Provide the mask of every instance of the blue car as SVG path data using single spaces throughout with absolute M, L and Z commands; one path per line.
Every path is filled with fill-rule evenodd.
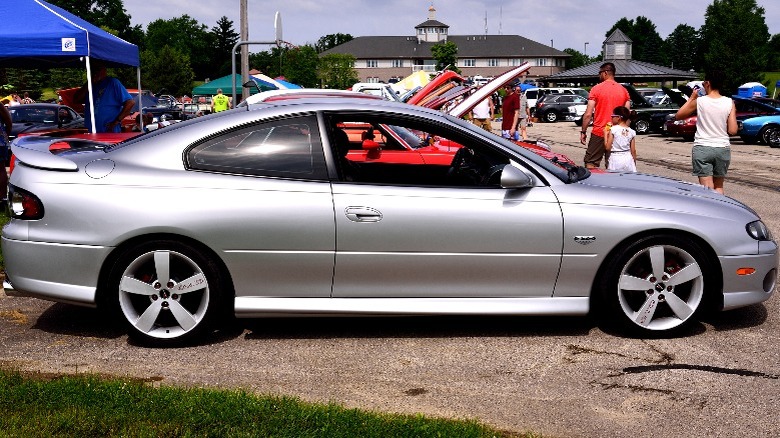
M 775 140 L 780 134 L 780 114 L 772 115 L 758 116 L 742 120 L 738 120 L 738 134 L 744 142 L 750 144 L 760 142 L 775 147 L 780 147 L 780 144 L 776 141 L 771 141 L 774 136 Z

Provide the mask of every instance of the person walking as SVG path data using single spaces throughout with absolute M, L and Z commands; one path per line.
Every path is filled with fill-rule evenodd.
M 21 104 L 32 104 L 36 102 L 32 98 L 31 99 L 28 92 L 24 92 L 24 97 L 21 102 L 23 103 Z
M 231 103 L 229 98 L 223 94 L 221 87 L 217 91 L 217 95 L 212 97 L 212 112 L 219 112 L 224 111 L 232 107 Z
M 630 120 L 633 113 L 623 106 L 617 106 L 613 110 L 611 126 L 607 125 L 608 129 L 605 129 L 605 148 L 606 152 L 610 153 L 607 169 L 611 171 L 630 172 L 636 172 L 636 132 L 630 128 Z
M 92 133 L 121 132 L 121 121 L 130 114 L 134 105 L 134 101 L 126 89 L 118 79 L 107 75 L 106 65 L 98 61 L 92 61 L 92 78 L 93 98 L 95 106 L 95 127 L 92 126 L 91 115 L 91 110 L 87 96 L 88 92 L 88 85 L 86 84 L 80 89 L 75 92 L 73 98 L 75 102 L 85 102 L 85 125 Z
M 724 193 L 724 184 L 731 157 L 730 150 L 730 136 L 737 134 L 738 129 L 735 104 L 731 98 L 721 95 L 720 91 L 723 85 L 725 77 L 721 71 L 716 71 L 705 72 L 705 77 L 702 85 L 704 94 L 700 96 L 698 88 L 694 89 L 689 99 L 678 111 L 675 115 L 676 120 L 680 120 L 697 114 L 696 130 L 692 152 L 692 174 L 698 177 L 699 183 L 722 194 Z
M 585 146 L 587 138 L 587 129 L 592 119 L 593 126 L 583 162 L 587 168 L 600 168 L 601 159 L 605 157 L 605 166 L 610 156 L 605 154 L 604 127 L 610 122 L 613 109 L 618 106 L 624 106 L 630 110 L 630 97 L 625 87 L 615 81 L 615 64 L 608 62 L 601 65 L 599 72 L 600 83 L 591 89 L 586 110 L 583 116 L 580 138 L 581 143 Z
M 487 131 L 492 132 L 492 121 L 494 117 L 495 108 L 492 97 L 487 97 L 475 106 L 472 110 L 471 115 L 473 123 Z
M 530 119 L 530 110 L 527 99 L 526 95 L 522 92 L 522 88 L 518 85 L 516 89 L 519 96 L 518 123 L 518 129 L 520 133 L 521 140 L 527 140 L 527 131 L 528 123 Z
M 509 93 L 504 97 L 502 105 L 502 137 L 514 140 L 519 139 L 516 129 L 518 122 L 520 101 L 518 93 L 519 87 L 508 86 L 507 89 Z

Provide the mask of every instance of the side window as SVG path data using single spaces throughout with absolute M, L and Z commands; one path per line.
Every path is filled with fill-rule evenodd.
M 258 176 L 310 179 L 328 179 L 315 115 L 296 118 L 263 122 L 223 133 L 194 146 L 187 153 L 187 164 L 191 169 Z
M 384 115 L 376 115 L 353 117 L 342 115 L 334 115 L 330 125 L 333 126 L 333 143 L 337 153 L 342 182 L 410 186 L 466 187 L 499 187 L 500 170 L 510 162 L 506 156 L 484 144 L 481 140 L 459 131 L 453 131 L 442 125 Z M 354 145 L 362 139 L 362 147 Z M 372 132 L 366 137 L 365 132 Z

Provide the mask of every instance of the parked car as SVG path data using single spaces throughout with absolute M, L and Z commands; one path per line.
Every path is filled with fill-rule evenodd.
M 774 115 L 759 116 L 738 120 L 738 134 L 743 141 L 749 144 L 759 142 L 774 147 L 780 147 L 777 141 L 773 141 L 772 138 L 777 136 L 780 131 L 780 114 Z
M 579 113 L 580 117 L 587 106 L 587 98 L 580 95 L 570 94 L 546 94 L 536 101 L 535 116 L 540 120 L 546 122 L 556 122 L 560 120 L 564 120 L 573 121 Z
M 9 135 L 9 141 L 20 135 L 52 130 L 57 129 L 64 129 L 71 130 L 84 128 L 84 118 L 68 106 L 64 105 L 44 103 L 36 103 L 8 107 L 13 122 L 12 129 Z M 6 144 L 0 152 L 6 163 L 10 161 L 10 151 Z
M 776 287 L 778 246 L 754 211 L 736 200 L 696 185 L 649 174 L 591 173 L 581 166 L 565 170 L 529 151 L 458 118 L 425 108 L 376 99 L 292 99 L 272 105 L 259 104 L 185 121 L 114 146 L 81 141 L 69 149 L 50 150 L 53 139 L 25 137 L 12 146 L 19 163 L 10 178 L 10 221 L 2 230 L 6 293 L 96 307 L 122 320 L 131 336 L 148 345 L 172 345 L 199 341 L 231 317 L 252 318 L 270 315 L 389 315 L 412 314 L 580 315 L 603 310 L 603 321 L 640 336 L 681 332 L 708 311 L 741 307 L 768 300 Z M 348 163 L 342 160 L 340 127 L 354 123 L 396 126 L 463 145 L 448 165 L 417 165 L 402 163 Z M 172 204 L 163 214 L 150 214 L 150 207 Z M 593 220 L 620 216 L 620 221 Z
M 652 104 L 655 104 L 652 99 L 656 97 L 660 93 L 664 94 L 661 88 L 640 87 L 635 89 L 638 93 Z
M 646 99 L 630 84 L 623 84 L 629 93 L 631 101 L 631 109 L 636 111 L 637 115 L 636 119 L 632 121 L 631 126 L 638 134 L 648 134 L 654 131 L 661 131 L 663 128 L 663 123 L 665 115 L 674 114 L 683 105 L 685 100 L 682 96 L 672 92 L 670 89 L 662 89 L 669 98 L 669 100 L 662 100 L 660 105 L 654 105 Z
M 587 91 L 581 88 L 571 87 L 539 87 L 537 88 L 530 88 L 524 91 L 532 117 L 536 117 L 535 110 L 536 112 L 536 104 L 539 98 L 547 94 L 561 94 L 578 95 L 587 99 L 589 94 Z
M 738 123 L 757 116 L 770 115 L 776 115 L 780 114 L 780 109 L 775 108 L 771 105 L 753 98 L 746 98 L 734 96 L 732 98 L 737 111 L 736 115 Z M 666 120 L 664 134 L 672 136 L 680 136 L 689 141 L 693 140 L 696 130 L 696 124 L 697 118 L 695 115 L 682 120 L 675 120 L 673 115 Z M 740 131 L 739 136 L 747 144 L 759 142 L 764 144 L 768 144 L 768 139 L 772 129 L 774 129 L 774 124 L 770 122 L 766 127 L 761 126 L 754 129 L 757 125 L 753 123 L 748 124 L 748 128 Z

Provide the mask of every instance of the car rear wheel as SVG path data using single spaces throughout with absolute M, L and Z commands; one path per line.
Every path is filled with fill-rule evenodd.
M 558 114 L 554 111 L 547 111 L 549 112 L 545 113 L 543 119 L 547 122 L 552 123 L 557 122 L 558 118 L 559 118 Z
M 122 254 L 112 270 L 108 292 L 109 303 L 121 316 L 128 329 L 129 336 L 149 346 L 168 346 L 190 342 L 205 332 L 218 316 L 222 300 L 220 296 L 221 284 L 220 270 L 206 255 L 194 248 L 176 241 L 160 240 L 137 245 Z
M 603 303 L 609 313 L 609 320 L 630 333 L 641 335 L 650 335 L 678 331 L 689 325 L 705 306 L 705 291 L 708 285 L 716 281 L 712 276 L 707 256 L 696 243 L 673 236 L 647 237 L 629 245 L 618 252 L 606 271 L 601 286 Z
M 644 119 L 640 119 L 635 122 L 635 130 L 637 134 L 648 134 L 650 131 L 650 122 Z

